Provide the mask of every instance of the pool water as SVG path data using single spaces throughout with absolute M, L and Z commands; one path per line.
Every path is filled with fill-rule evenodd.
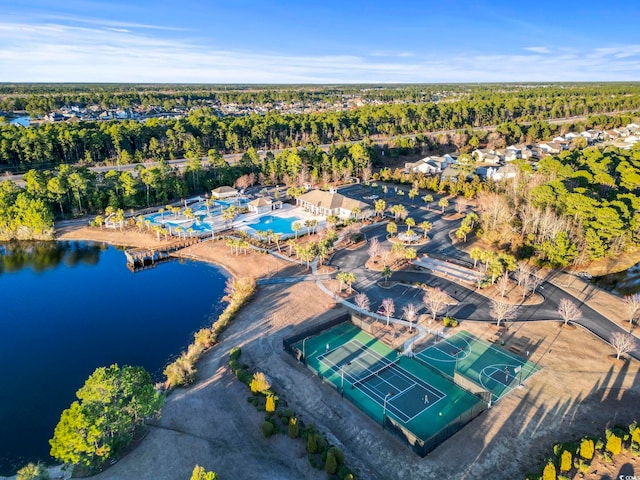
M 296 217 L 278 217 L 269 215 L 260 218 L 258 222 L 247 224 L 256 231 L 264 231 L 271 230 L 276 233 L 287 235 L 295 234 L 292 228 L 292 224 L 297 221 L 303 226 L 303 221 Z

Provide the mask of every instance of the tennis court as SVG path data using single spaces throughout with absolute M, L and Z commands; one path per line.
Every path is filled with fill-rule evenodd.
M 415 354 L 416 359 L 438 369 L 447 376 L 453 377 L 455 372 L 492 393 L 492 402 L 496 402 L 540 370 L 539 366 L 484 341 L 465 331 L 461 331 L 448 338 L 441 339 L 434 344 Z
M 481 412 L 486 407 L 481 399 L 456 385 L 441 375 L 406 357 L 349 323 L 345 322 L 294 344 L 293 348 L 301 352 L 306 359 L 307 366 L 320 377 L 331 384 L 348 399 L 378 422 L 383 423 L 385 418 L 393 420 L 424 442 L 439 434 L 452 425 L 458 427 L 448 437 Z

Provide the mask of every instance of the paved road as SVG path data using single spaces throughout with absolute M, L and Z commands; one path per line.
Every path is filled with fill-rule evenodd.
M 371 309 L 375 311 L 384 298 L 390 297 L 394 299 L 396 308 L 394 317 L 402 317 L 402 307 L 409 303 L 413 303 L 422 307 L 419 313 L 428 313 L 422 304 L 422 290 L 399 284 L 391 288 L 382 288 L 376 283 L 382 280 L 380 273 L 369 270 L 364 267 L 368 257 L 366 245 L 355 251 L 340 251 L 332 258 L 331 264 L 342 270 L 355 272 L 357 280 L 354 286 L 357 291 L 366 291 L 371 303 Z M 390 280 L 409 285 L 419 282 L 440 287 L 459 302 L 458 305 L 450 307 L 446 314 L 462 319 L 477 321 L 492 321 L 490 313 L 490 300 L 472 289 L 441 277 L 424 272 L 408 271 L 397 271 L 393 275 Z M 424 220 L 432 222 L 434 227 L 430 233 L 431 239 L 428 244 L 418 250 L 418 254 L 425 253 L 435 257 L 453 258 L 458 262 L 464 262 L 471 266 L 473 262 L 466 253 L 454 247 L 448 233 L 458 227 L 460 221 L 444 221 L 439 211 L 427 210 L 423 207 L 408 207 L 409 215 L 419 223 Z M 561 320 L 557 311 L 560 299 L 571 296 L 548 282 L 544 282 L 537 292 L 545 298 L 541 304 L 520 306 L 518 313 L 518 321 Z M 573 299 L 579 306 L 583 316 L 575 323 L 587 329 L 600 338 L 608 340 L 613 332 L 625 332 L 622 328 L 577 299 Z M 380 225 L 366 232 L 367 240 L 376 237 L 382 243 L 386 242 L 390 246 L 386 239 L 386 225 Z M 640 346 L 631 353 L 636 359 L 640 359 Z

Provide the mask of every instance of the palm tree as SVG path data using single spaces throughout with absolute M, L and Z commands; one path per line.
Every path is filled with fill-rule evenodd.
M 406 217 L 405 223 L 407 226 L 407 233 L 410 233 L 412 227 L 415 227 L 416 223 L 414 219 L 412 217 L 408 217 L 407 219 Z
M 379 217 L 383 217 L 382 216 L 386 208 L 386 203 L 383 199 L 379 199 L 378 201 L 377 199 L 374 205 L 374 210 Z
M 339 272 L 336 276 L 336 278 L 339 282 L 339 292 L 342 292 L 343 287 L 343 283 L 346 283 L 347 273 L 347 272 L 342 271 L 344 272 Z
M 408 195 L 412 202 L 413 204 L 415 197 L 416 197 L 419 195 L 419 191 L 414 187 L 409 191 Z
M 345 283 L 347 284 L 348 288 L 348 293 L 351 294 L 352 292 L 352 284 L 356 281 L 356 277 L 354 273 L 352 272 L 347 272 L 346 276 L 345 277 Z
M 423 235 L 426 240 L 427 236 L 428 233 L 433 227 L 432 223 L 428 221 L 424 221 L 420 223 L 419 226 L 423 231 Z
M 389 222 L 386 228 L 387 232 L 390 236 L 394 236 L 397 232 L 397 227 L 396 223 L 393 222 Z
M 429 194 L 427 194 L 422 198 L 426 205 L 427 205 L 427 209 L 429 209 L 429 206 L 432 201 L 433 203 L 433 196 Z
M 396 204 L 391 207 L 390 210 L 394 215 L 396 222 L 399 218 L 403 218 L 407 216 L 407 211 L 403 204 Z
M 477 265 L 477 261 L 482 259 L 483 255 L 483 250 L 477 247 L 473 247 L 475 248 L 472 248 L 470 252 L 469 251 L 470 258 L 474 260 L 474 269 L 475 269 Z
M 391 279 L 392 273 L 391 269 L 387 266 L 385 266 L 381 273 L 382 276 L 386 283 L 388 284 L 390 277 Z
M 281 233 L 272 232 L 271 237 L 274 242 L 275 242 L 279 253 L 281 253 L 281 250 L 279 242 L 281 238 Z
M 404 253 L 404 257 L 409 263 L 417 258 L 417 251 L 415 248 L 409 247 L 404 250 L 403 255 Z
M 302 226 L 300 222 L 299 221 L 295 221 L 294 223 L 293 221 L 291 228 L 294 231 L 295 235 L 296 240 L 297 239 L 298 231 L 302 229 Z

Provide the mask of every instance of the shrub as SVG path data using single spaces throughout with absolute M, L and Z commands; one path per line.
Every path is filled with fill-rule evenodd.
M 344 454 L 341 450 L 336 447 L 332 447 L 328 450 L 328 454 L 332 454 L 335 458 L 338 465 L 339 466 L 344 464 L 345 460 L 345 458 Z
M 240 369 L 240 370 L 237 374 L 237 376 L 238 380 L 245 384 L 245 385 L 250 386 L 251 383 L 253 378 L 252 374 L 246 369 Z
M 588 460 L 592 460 L 594 453 L 594 441 L 589 438 L 583 438 L 580 445 L 579 453 L 582 458 Z
M 313 454 L 317 453 L 318 451 L 318 447 L 317 438 L 315 433 L 311 433 L 308 437 L 307 442 L 307 452 Z
M 587 473 L 590 467 L 589 463 L 580 460 L 579 467 L 580 471 L 584 473 Z
M 342 476 L 343 480 L 355 480 L 355 479 L 354 475 L 351 472 L 349 473 L 343 477 Z
M 327 455 L 326 461 L 325 464 L 325 470 L 328 474 L 332 475 L 336 473 L 337 472 L 337 468 L 338 466 L 337 461 L 332 451 L 330 450 Z
M 50 478 L 49 473 L 44 464 L 39 462 L 36 464 L 30 463 L 18 470 L 16 477 L 16 480 L 49 480 Z
M 205 349 L 210 348 L 215 342 L 215 336 L 212 328 L 206 327 L 201 329 L 194 334 L 194 341 L 196 345 L 200 345 Z
M 601 451 L 603 449 L 604 445 L 604 443 L 602 439 L 600 437 L 596 442 L 595 446 L 595 450 Z
M 253 376 L 250 386 L 252 393 L 263 393 L 267 391 L 271 386 L 271 385 L 265 374 L 261 372 L 256 372 Z
M 274 431 L 275 431 L 275 427 L 273 423 L 269 421 L 264 421 L 261 426 L 263 435 L 267 438 L 273 435 Z
M 635 428 L 632 432 L 631 439 L 632 443 L 640 444 L 640 428 Z
M 571 452 L 567 451 L 569 450 L 564 450 L 561 455 L 560 460 L 560 471 L 563 472 L 568 472 L 572 467 L 572 462 L 573 458 Z
M 542 480 L 557 480 L 557 476 L 556 469 L 555 465 L 551 462 L 548 462 L 543 471 Z
M 267 395 L 266 401 L 265 410 L 270 413 L 275 412 L 276 407 L 276 403 L 277 397 L 273 395 Z
M 288 433 L 290 438 L 297 438 L 299 434 L 299 427 L 297 418 L 293 417 L 291 417 L 289 421 L 288 428 Z
M 217 480 L 218 476 L 213 472 L 207 472 L 203 467 L 196 465 L 193 470 L 191 480 Z
M 241 355 L 241 348 L 239 347 L 234 347 L 230 350 L 229 355 L 229 359 L 232 360 L 238 360 Z
M 612 432 L 609 436 L 606 445 L 606 451 L 612 453 L 610 454 L 616 455 L 620 453 L 622 448 L 622 438 Z
M 446 327 L 457 327 L 459 324 L 458 320 L 452 317 L 444 317 L 443 320 L 443 325 Z
M 173 388 L 177 386 L 182 386 L 190 384 L 194 379 L 196 370 L 188 357 L 184 353 L 165 368 L 163 372 L 167 379 L 166 384 L 167 388 Z

